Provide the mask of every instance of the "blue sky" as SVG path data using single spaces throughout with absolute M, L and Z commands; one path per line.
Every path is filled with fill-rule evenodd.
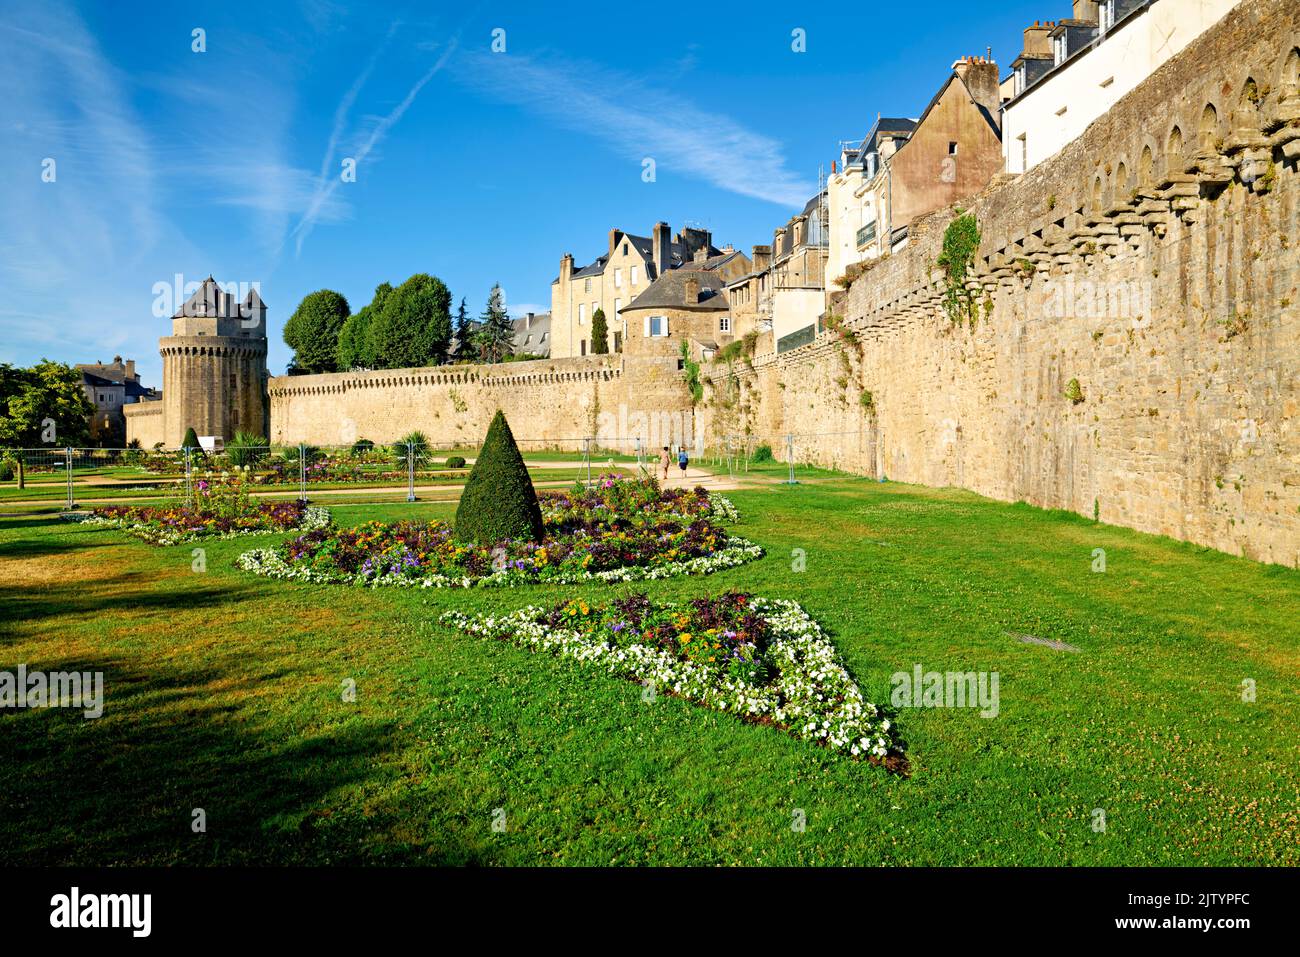
M 862 136 L 878 114 L 917 116 L 960 55 L 993 52 L 1005 75 L 1028 22 L 1068 15 L 1067 0 L 901 4 L 567 4 L 513 3 L 175 2 L 0 0 L 0 361 L 26 364 L 43 356 L 70 362 L 135 357 L 148 385 L 161 386 L 157 341 L 170 323 L 154 315 L 155 284 L 206 278 L 259 284 L 269 308 L 272 373 L 281 373 L 290 355 L 279 330 L 304 294 L 323 287 L 338 290 L 359 310 L 382 280 L 397 283 L 416 271 L 435 273 L 476 315 L 499 280 L 513 312 L 545 310 L 563 251 L 585 264 L 603 251 L 611 225 L 647 235 L 656 220 L 706 225 L 718 244 L 759 244 L 816 190 L 819 163 L 829 168 L 840 140 Z M 342 162 L 356 159 L 356 182 L 341 181 Z M 794 29 L 806 30 L 806 53 L 791 50 Z M 642 181 L 643 158 L 655 158 L 656 181 Z M 194 29 L 205 30 L 206 53 L 192 51 Z M 505 53 L 491 51 L 496 29 L 504 30 Z M 54 182 L 41 179 L 53 158 Z

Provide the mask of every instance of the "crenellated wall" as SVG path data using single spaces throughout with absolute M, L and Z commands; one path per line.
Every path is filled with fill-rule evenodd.
M 750 431 L 784 457 L 781 435 L 798 432 L 796 458 L 933 486 L 958 485 L 999 499 L 1028 501 L 1281 564 L 1300 565 L 1300 79 L 1300 5 L 1288 0 L 1248 0 L 1121 101 L 1061 153 L 1019 178 L 1001 177 L 969 205 L 983 237 L 966 287 L 975 310 L 954 324 L 944 307 L 944 281 L 935 265 L 953 209 L 914 223 L 909 248 L 870 269 L 834 307 L 845 320 L 808 346 L 737 369 L 722 402 L 724 376 L 715 368 L 703 426 L 710 435 Z
M 581 448 L 582 437 L 594 434 L 602 406 L 620 401 L 624 390 L 621 356 L 525 361 L 494 365 L 454 366 L 271 378 L 269 385 L 272 443 L 348 444 L 362 438 L 388 443 L 417 428 L 437 443 L 462 442 L 468 444 L 480 442 L 497 408 L 505 412 L 515 436 L 536 446 L 550 445 Z

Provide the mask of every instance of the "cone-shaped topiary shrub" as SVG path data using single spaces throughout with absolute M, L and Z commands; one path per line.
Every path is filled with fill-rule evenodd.
M 497 411 L 463 491 L 454 521 L 455 536 L 459 541 L 490 544 L 509 539 L 541 541 L 543 536 L 542 517 L 534 488 L 503 412 Z
M 193 427 L 187 429 L 181 444 L 181 448 L 201 448 L 197 435 Z

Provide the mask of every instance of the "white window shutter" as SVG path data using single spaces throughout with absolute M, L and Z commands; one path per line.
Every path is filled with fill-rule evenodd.
M 662 332 L 663 336 L 667 337 L 670 335 L 669 328 L 669 320 L 667 316 L 664 316 L 662 322 Z
M 650 338 L 650 317 L 643 317 L 643 338 Z

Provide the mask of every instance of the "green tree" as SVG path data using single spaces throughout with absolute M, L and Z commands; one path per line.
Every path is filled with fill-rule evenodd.
M 84 447 L 89 443 L 89 422 L 96 409 L 82 387 L 82 372 L 69 365 L 44 359 L 27 370 L 0 363 L 0 445 L 15 447 L 63 446 Z
M 488 545 L 512 539 L 520 539 L 541 542 L 544 534 L 541 513 L 534 487 L 504 414 L 498 410 L 493 418 L 485 440 L 464 488 L 454 520 L 454 533 L 457 540 Z
M 336 364 L 338 371 L 346 371 L 356 368 L 374 368 L 376 364 L 371 346 L 370 329 L 374 318 L 382 308 L 385 301 L 393 289 L 390 283 L 384 282 L 377 286 L 371 302 L 346 320 L 340 332 Z
M 201 448 L 195 429 L 190 426 L 185 433 L 181 443 L 181 449 L 187 448 L 196 449 Z
M 607 325 L 606 318 L 602 308 L 597 308 L 592 318 L 591 331 L 591 353 L 596 354 L 608 354 L 609 350 Z
M 306 295 L 284 326 L 284 342 L 294 350 L 293 366 L 307 373 L 336 372 L 340 332 L 351 311 L 346 298 L 333 290 L 323 289 Z
M 456 355 L 457 360 L 475 360 L 476 354 L 474 336 L 466 306 L 466 301 L 463 296 L 458 308 L 454 328 L 454 338 L 457 346 Z
M 498 282 L 492 287 L 484 312 L 480 316 L 480 328 L 475 337 L 475 341 L 479 358 L 483 361 L 493 363 L 501 361 L 513 352 L 514 329 L 506 309 L 504 294 Z
M 375 366 L 379 368 L 400 368 L 424 366 L 443 361 L 451 338 L 450 293 L 445 285 L 435 277 L 422 273 L 410 277 L 386 297 L 381 308 L 371 319 L 368 339 Z

